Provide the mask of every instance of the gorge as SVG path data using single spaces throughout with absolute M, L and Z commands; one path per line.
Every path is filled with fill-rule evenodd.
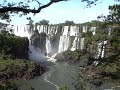
M 56 59 L 54 59 L 55 55 L 59 55 L 59 54 L 69 50 L 72 51 L 78 51 L 76 50 L 83 52 L 89 52 L 93 58 L 97 59 L 102 58 L 105 56 L 105 46 L 107 43 L 107 41 L 105 40 L 96 43 L 96 49 L 94 50 L 92 50 L 92 46 L 87 42 L 85 41 L 87 36 L 86 33 L 91 34 L 89 35 L 94 36 L 96 33 L 96 27 L 91 27 L 79 25 L 69 26 L 51 25 L 40 25 L 31 27 L 30 25 L 25 25 L 27 26 L 15 26 L 9 27 L 13 29 L 13 33 L 18 36 L 26 37 L 26 35 L 29 39 L 29 59 L 35 60 L 39 62 L 53 61 L 55 65 L 47 65 L 50 69 L 51 70 L 41 76 L 32 80 L 28 81 L 29 82 L 31 86 L 35 88 L 35 90 L 39 90 L 41 88 L 44 90 L 44 89 L 49 90 L 50 87 L 51 89 L 52 90 L 59 90 L 59 87 L 64 83 L 73 82 L 74 81 L 70 79 L 70 77 L 74 77 L 76 70 L 78 70 L 78 67 L 77 67 L 63 63 L 61 64 L 55 63 Z M 107 35 L 108 35 L 112 34 L 109 32 L 112 30 L 107 29 L 106 31 Z M 107 87 L 103 86 L 101 87 L 101 90 L 103 90 L 103 87 L 105 88 Z M 74 90 L 73 87 L 69 87 L 72 88 L 69 90 Z M 71 86 L 71 84 L 69 83 L 68 86 Z M 9 32 L 9 28 L 8 26 L 8 30 Z M 99 62 L 95 62 L 96 64 Z M 65 69 L 66 71 L 66 72 L 64 71 Z M 37 83 L 37 84 L 34 83 L 38 82 Z M 41 86 L 38 85 L 41 84 Z M 71 71 L 72 69 L 72 73 Z M 57 80 L 58 78 L 58 82 Z
M 36 0 L 15 0 L 4 0 L 0 2 L 0 65 L 0 90 L 120 90 L 120 6 L 119 4 L 120 0 L 88 0 L 72 1 L 73 0 L 42 0 L 44 1 Z M 69 1 L 65 5 L 62 1 Z M 56 5 L 59 1 L 61 4 Z M 2 22 L 5 20 L 6 24 Z M 54 24 L 49 24 L 53 22 Z M 55 23 L 60 23 L 56 25 Z M 45 11 L 41 10 L 45 9 Z M 42 20 L 42 18 L 46 18 Z M 82 2 L 79 4 L 80 1 Z M 80 8 L 83 7 L 84 9 Z M 63 23 L 61 22 L 66 21 Z M 85 4 L 81 3 L 87 3 Z

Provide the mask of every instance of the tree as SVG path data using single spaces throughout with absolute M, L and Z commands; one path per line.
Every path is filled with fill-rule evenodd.
M 32 17 L 28 17 L 27 20 L 30 22 L 26 25 L 29 25 L 29 30 L 28 28 L 29 32 L 28 30 L 29 34 L 32 34 L 34 26 L 33 22 L 35 22 L 30 18 Z
M 65 23 L 63 24 L 68 25 L 72 25 L 76 24 L 72 21 L 67 21 L 69 20 L 65 21 Z
M 113 22 L 116 23 L 120 23 L 120 4 L 115 4 L 117 5 L 109 6 L 110 14 L 109 16 L 108 14 L 108 20 Z
M 105 28 L 110 28 L 110 34 L 106 35 L 105 36 L 105 31 L 104 34 L 102 34 L 101 40 L 107 40 L 107 44 L 105 52 L 107 53 L 107 56 L 102 59 L 99 59 L 99 63 L 97 67 L 103 70 L 103 72 L 106 72 L 103 75 L 103 76 L 108 78 L 111 79 L 116 82 L 120 80 L 120 4 L 115 4 L 117 5 L 109 6 L 110 14 L 106 16 L 104 16 L 104 15 L 97 17 L 101 19 L 101 17 L 104 22 Z
M 16 12 L 16 14 L 20 14 L 20 16 L 29 14 L 30 13 L 37 14 L 38 13 L 43 9 L 48 7 L 54 3 L 57 3 L 63 1 L 69 1 L 67 0 L 51 0 L 46 4 L 42 5 L 42 3 L 38 0 L 26 0 L 22 1 L 22 0 L 21 1 L 17 3 L 13 2 L 10 3 L 8 0 L 3 0 L 0 2 L 4 1 L 2 2 L 4 3 L 0 3 L 0 18 L 2 19 L 6 19 L 8 21 L 12 21 L 10 19 L 11 13 L 13 16 Z M 94 3 L 100 0 L 80 0 L 83 2 L 87 2 L 87 7 L 91 6 L 92 4 L 96 4 Z M 36 10 L 36 8 L 31 8 L 30 4 L 34 2 L 37 2 L 39 6 Z M 116 0 L 118 1 L 120 0 Z
M 9 3 L 7 0 L 3 0 L 5 1 L 1 4 L 0 5 L 0 13 L 6 13 L 10 11 L 11 12 L 15 12 L 13 13 L 18 12 L 22 12 L 27 14 L 31 12 L 32 13 L 38 13 L 43 9 L 53 4 L 54 3 L 60 2 L 63 1 L 69 1 L 67 0 L 50 0 L 47 4 L 43 5 L 38 1 L 40 0 L 27 0 L 27 3 L 26 0 L 24 1 L 26 2 L 19 1 L 21 2 L 16 3 L 12 2 L 13 3 Z M 28 3 L 32 3 L 30 2 L 36 2 L 40 5 L 39 6 L 36 10 L 35 8 L 31 9 Z M 83 2 L 87 2 L 87 6 L 91 6 L 90 5 L 95 3 L 96 2 L 101 0 L 80 0 Z M 120 1 L 120 0 L 114 0 L 116 1 Z
M 54 3 L 62 1 L 68 1 L 66 0 L 52 0 L 48 3 L 44 5 L 41 6 L 41 3 L 37 0 L 29 0 L 27 1 L 27 3 L 25 3 L 21 1 L 21 2 L 18 3 L 18 5 L 15 3 L 7 3 L 7 5 L 2 4 L 4 5 L 1 4 L 0 13 L 5 13 L 10 11 L 11 12 L 21 12 L 26 13 L 26 14 L 31 12 L 32 13 L 39 13 L 42 9 L 47 7 L 53 4 Z M 36 8 L 33 9 L 30 9 L 30 6 L 27 4 L 28 3 L 30 3 L 34 1 L 36 1 L 39 5 L 38 9 L 34 9 Z M 4 0 L 4 4 L 5 3 L 8 1 Z M 17 5 L 17 6 L 16 7 L 16 5 Z
M 34 14 L 38 13 L 43 9 L 47 7 L 48 7 L 54 3 L 60 2 L 63 1 L 69 1 L 67 0 L 50 0 L 47 4 L 43 5 L 41 5 L 43 4 L 38 1 L 40 0 L 27 0 L 23 1 L 25 2 L 21 1 L 17 3 L 14 2 L 10 3 L 6 0 L 3 0 L 3 3 L 0 3 L 0 18 L 4 20 L 5 18 L 7 21 L 11 21 L 10 18 L 11 13 L 13 16 L 16 12 L 16 14 L 20 14 L 20 16 L 30 14 L 28 13 L 33 13 Z M 37 9 L 33 8 L 31 9 L 29 4 L 33 3 L 31 2 L 37 2 L 39 6 Z M 22 13 L 19 13 L 20 12 Z
M 49 25 L 49 21 L 44 19 L 36 23 L 36 25 Z

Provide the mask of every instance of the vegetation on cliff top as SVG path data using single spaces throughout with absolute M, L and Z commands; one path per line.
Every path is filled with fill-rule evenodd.
M 24 59 L 28 59 L 29 44 L 29 41 L 27 37 L 22 37 L 22 38 L 11 34 L 1 33 L 0 36 L 0 57 L 5 58 L 7 56 L 8 57 L 9 55 L 9 58 L 15 58 L 13 59 L 17 58 Z
M 11 34 L 6 31 L 2 31 L 2 33 L 0 33 L 0 90 L 7 90 L 9 89 L 14 90 L 18 90 L 17 85 L 16 87 L 17 83 L 12 84 L 11 82 L 15 81 L 13 80 L 18 80 L 22 79 L 23 80 L 30 79 L 36 76 L 38 76 L 45 72 L 45 68 L 36 62 L 30 60 L 26 60 L 28 59 L 29 46 L 29 42 L 27 37 L 20 37 L 16 36 L 13 34 Z M 8 82 L 10 83 L 7 83 Z
M 41 75 L 44 71 L 45 72 L 44 68 L 38 64 L 33 61 L 25 60 L 19 60 L 21 59 L 14 60 L 10 59 L 6 60 L 2 60 L 1 58 L 0 63 L 0 82 L 2 83 L 7 81 L 11 79 L 13 79 L 13 80 L 17 78 L 20 79 L 18 78 L 28 79 L 33 78 L 33 77 Z

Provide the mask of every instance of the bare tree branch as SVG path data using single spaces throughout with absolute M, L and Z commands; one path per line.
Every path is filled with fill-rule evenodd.
M 30 12 L 33 13 L 38 13 L 43 9 L 53 4 L 54 3 L 62 1 L 68 1 L 66 0 L 51 0 L 50 2 L 42 6 L 41 6 L 37 9 L 32 9 L 21 7 L 7 7 L 7 6 L 0 8 L 0 13 L 5 13 L 11 11 L 12 12 L 17 11 L 17 12 L 30 13 Z

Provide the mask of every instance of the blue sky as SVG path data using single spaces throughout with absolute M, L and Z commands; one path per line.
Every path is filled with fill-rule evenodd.
M 30 17 L 35 21 L 33 22 L 37 22 L 43 19 L 49 20 L 50 23 L 54 24 L 58 23 L 62 23 L 66 21 L 67 20 L 74 21 L 76 23 L 81 23 L 93 20 L 96 20 L 98 15 L 104 14 L 105 15 L 109 14 L 108 7 L 110 5 L 111 5 L 115 4 L 114 0 L 100 0 L 96 6 L 93 5 L 91 8 L 84 8 L 86 5 L 87 4 L 80 1 L 82 0 L 70 0 L 66 2 L 61 2 L 53 4 L 50 6 L 44 9 L 42 9 L 42 11 L 34 16 L 32 15 L 34 14 L 30 14 L 26 16 L 20 17 L 16 16 L 12 17 L 12 21 L 11 24 L 26 24 L 29 22 L 26 19 L 26 17 Z M 46 3 L 50 0 L 40 0 L 44 5 Z M 31 5 L 32 7 L 36 6 L 36 7 L 38 6 L 37 3 L 32 3 Z M 8 1 L 12 1 L 14 0 L 10 0 Z

